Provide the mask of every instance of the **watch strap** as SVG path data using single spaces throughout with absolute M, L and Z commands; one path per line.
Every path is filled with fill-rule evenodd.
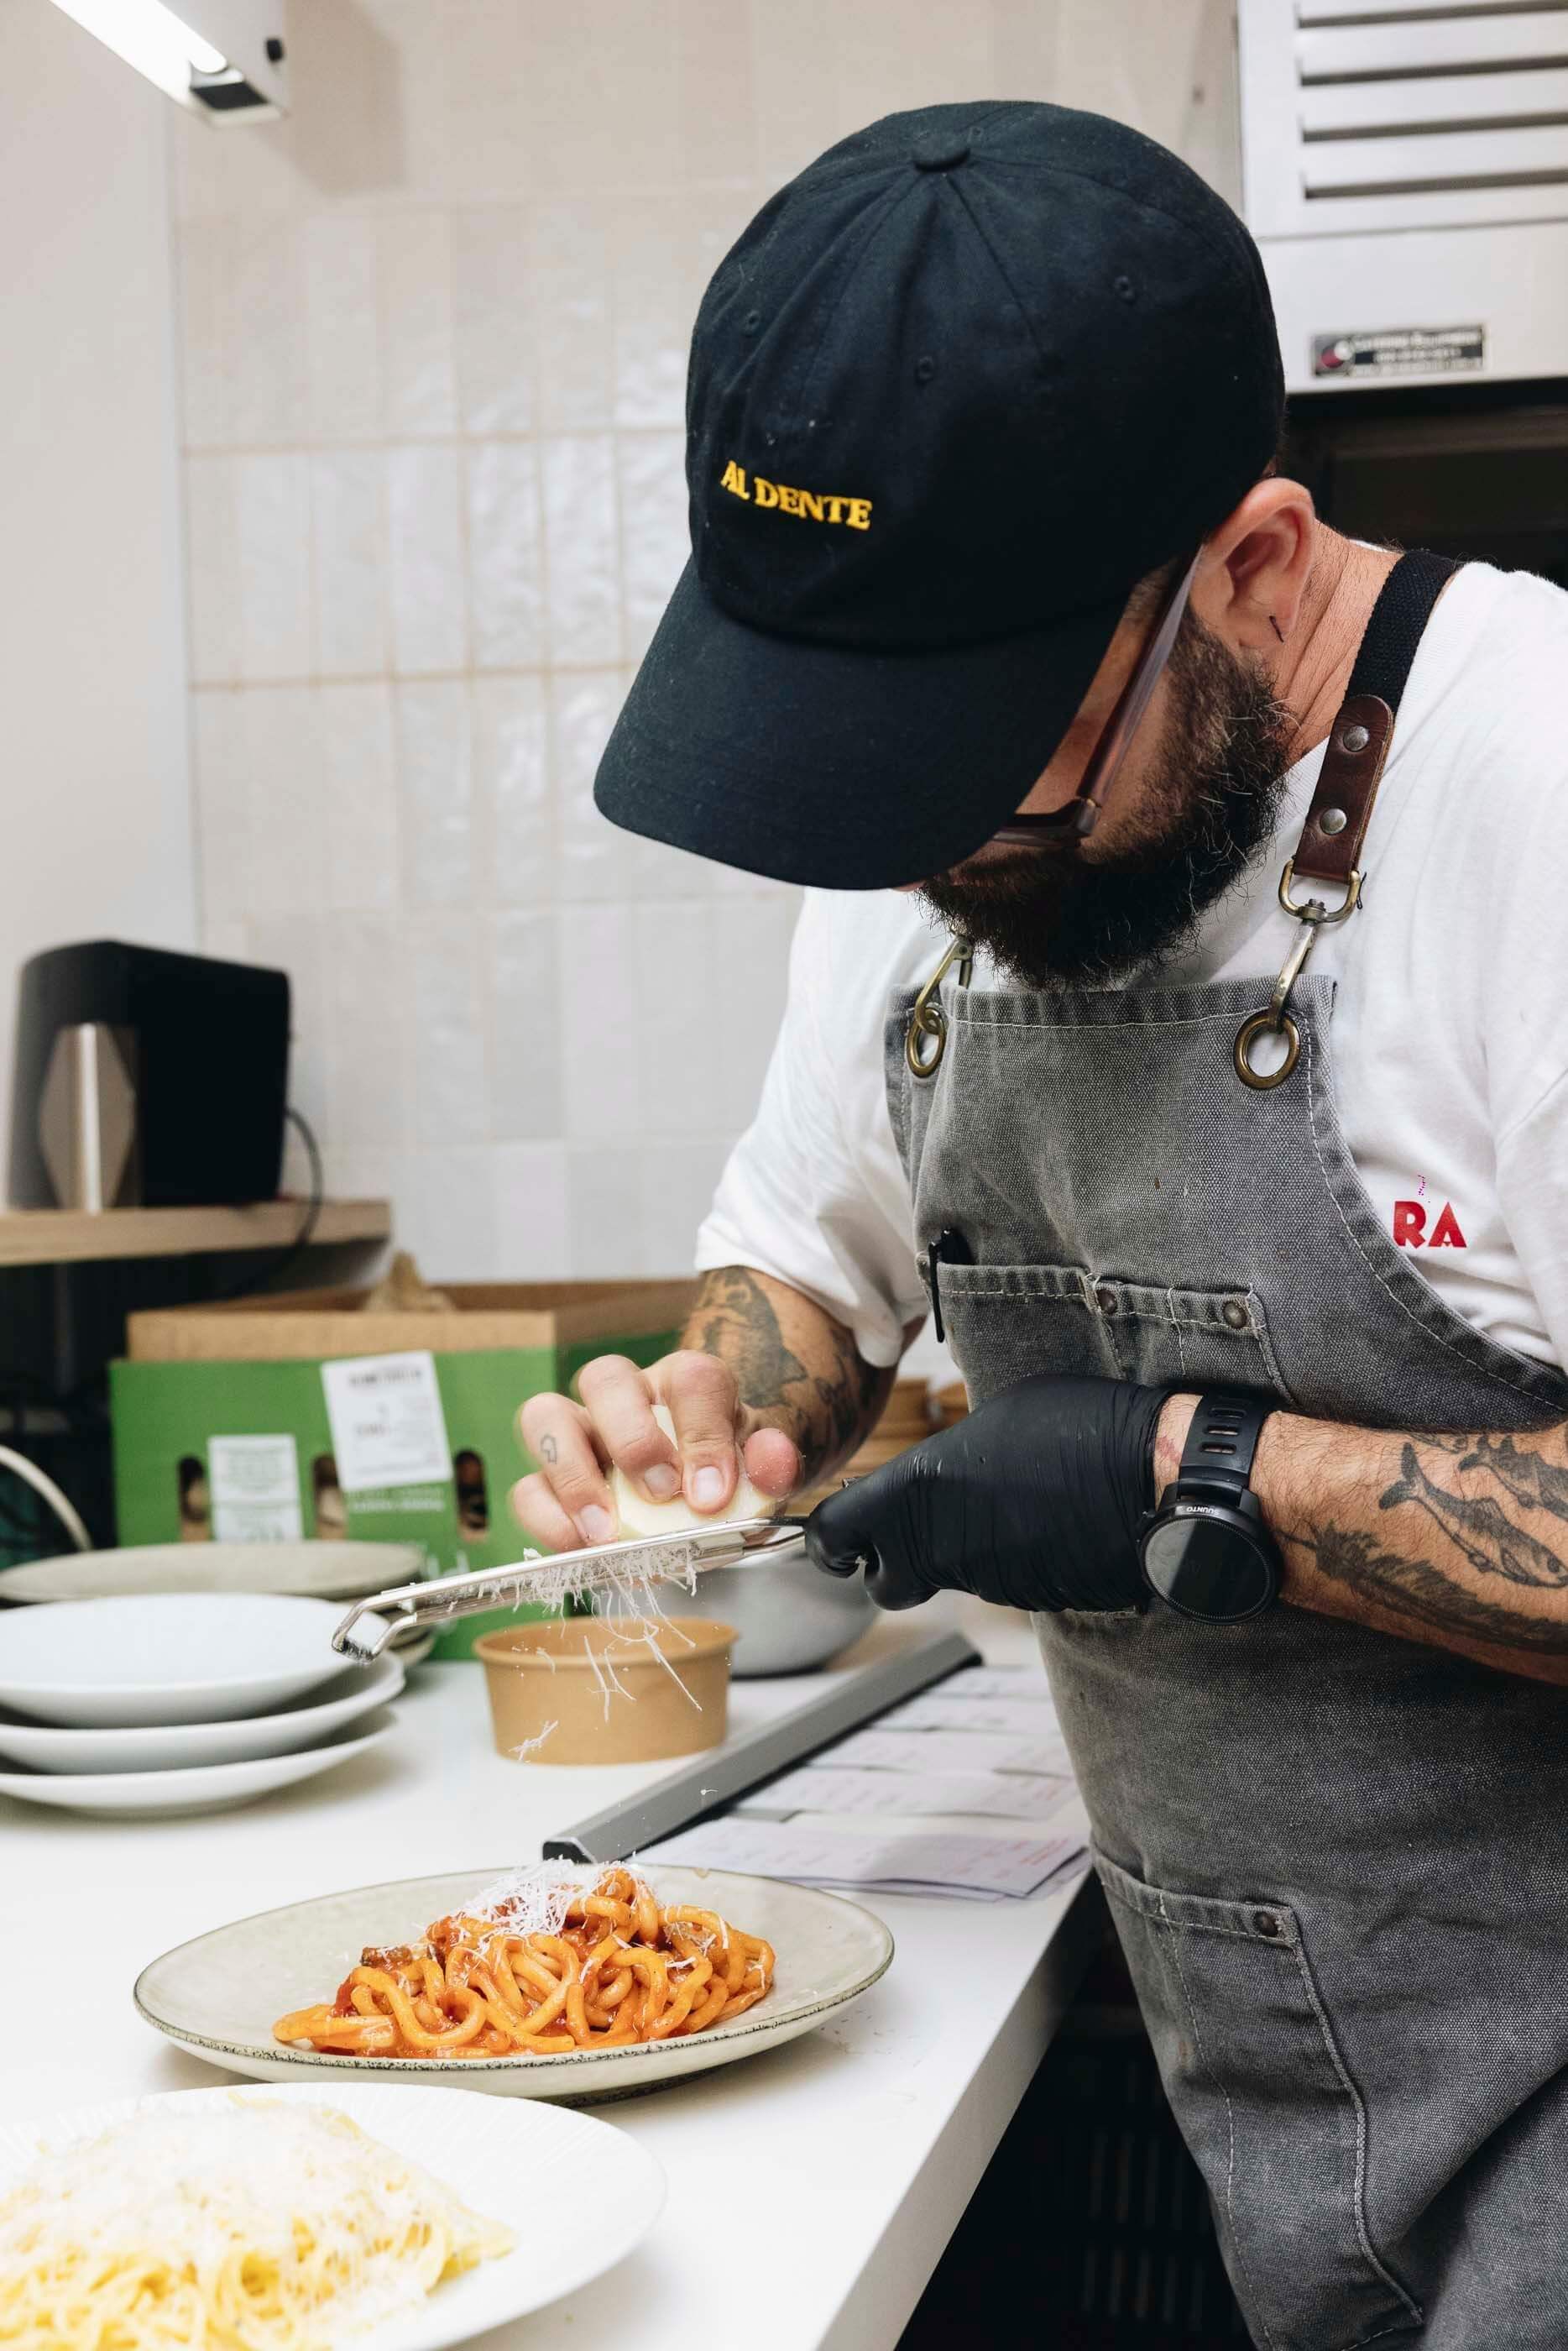
M 1203 1393 L 1193 1416 L 1176 1477 L 1173 1499 L 1216 1497 L 1233 1505 L 1250 1489 L 1251 1469 L 1263 1424 L 1277 1407 L 1274 1399 L 1238 1391 L 1215 1390 Z

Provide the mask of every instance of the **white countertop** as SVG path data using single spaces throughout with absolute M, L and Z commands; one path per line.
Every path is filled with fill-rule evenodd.
M 743 2340 L 749 2351 L 888 2351 L 896 2343 L 1075 1990 L 1098 1913 L 1083 1878 L 1040 1899 L 994 1904 L 888 1897 L 873 1902 L 898 1943 L 892 1970 L 866 1997 L 816 2032 L 781 2049 L 594 2112 L 648 2145 L 667 2168 L 670 2201 L 652 2239 L 597 2284 L 535 2316 L 483 2336 L 488 2351 L 685 2351 Z M 135 2014 L 130 1989 L 143 1964 L 169 1947 L 231 1919 L 353 1885 L 472 1867 L 477 1883 L 507 1863 L 537 1857 L 543 1838 L 676 1767 L 665 1765 L 568 1769 L 508 1762 L 492 1749 L 480 1667 L 456 1663 L 421 1667 L 398 1703 L 402 1733 L 327 1778 L 229 1813 L 166 1822 L 105 1822 L 0 1800 L 0 2014 L 40 2022 L 7 2039 L 2 2095 L 7 2117 L 50 2116 L 86 2102 L 233 2080 L 168 2044 Z M 956 1622 L 994 1663 L 1023 1663 L 1035 1655 L 1023 1620 L 948 1600 L 875 1626 L 852 1660 L 878 1656 Z M 826 1676 L 733 1684 L 731 1728 L 741 1732 L 805 1700 Z M 51 2018 L 38 1936 L 47 1934 L 47 1966 L 78 1980 L 69 2018 Z

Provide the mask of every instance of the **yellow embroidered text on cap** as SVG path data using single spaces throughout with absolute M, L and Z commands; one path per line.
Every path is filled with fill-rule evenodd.
M 774 483 L 754 475 L 748 488 L 746 471 L 730 460 L 722 477 L 720 486 L 742 500 L 805 518 L 862 529 L 868 528 L 873 502 L 864 498 L 815 493 Z

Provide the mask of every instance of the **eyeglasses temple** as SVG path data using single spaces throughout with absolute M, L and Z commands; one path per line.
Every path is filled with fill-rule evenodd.
M 1085 840 L 1096 828 L 1105 799 L 1170 657 L 1189 600 L 1203 548 L 1198 548 L 1185 571 L 1168 592 L 1157 622 L 1096 742 L 1075 797 L 1063 808 L 1041 813 L 1020 812 L 992 837 L 996 844 L 1031 846 L 1065 836 Z

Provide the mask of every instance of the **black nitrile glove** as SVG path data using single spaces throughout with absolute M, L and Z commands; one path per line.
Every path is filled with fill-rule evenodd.
M 992 1603 L 1030 1610 L 1116 1610 L 1142 1605 L 1148 1596 L 1139 1561 L 1137 1537 L 1154 1499 L 1153 1441 L 1167 1391 L 1102 1378 L 1044 1374 L 1008 1388 L 955 1425 L 829 1497 L 812 1513 L 804 1533 L 808 1554 L 826 1573 L 847 1577 L 864 1562 L 866 1588 L 877 1605 L 893 1611 L 917 1606 L 943 1588 L 967 1592 Z

